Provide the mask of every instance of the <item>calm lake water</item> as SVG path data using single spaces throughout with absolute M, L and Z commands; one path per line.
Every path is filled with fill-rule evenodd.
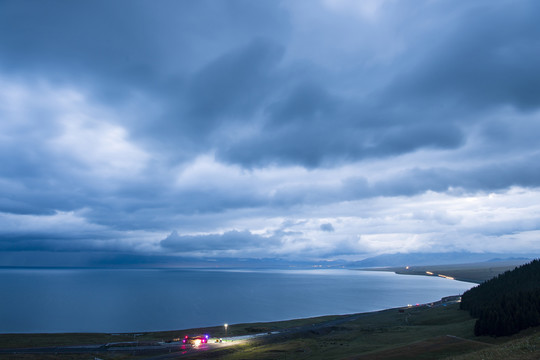
M 31 332 L 129 332 L 182 329 L 195 327 L 248 322 L 271 321 L 324 315 L 364 312 L 419 303 L 436 301 L 445 296 L 461 294 L 475 284 L 432 277 L 398 275 L 387 272 L 372 272 L 348 270 L 297 270 L 243 271 L 156 269 L 132 270 L 105 269 L 0 269 L 0 333 Z

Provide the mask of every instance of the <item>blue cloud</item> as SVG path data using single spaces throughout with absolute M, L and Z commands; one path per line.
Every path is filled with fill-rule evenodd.
M 332 224 L 330 223 L 323 223 L 325 224 L 321 224 L 320 229 L 325 232 L 334 232 L 334 228 Z
M 78 251 L 139 254 L 151 246 L 157 252 L 190 250 L 204 252 L 248 249 L 267 246 L 313 256 L 337 254 L 319 242 L 346 234 L 341 249 L 361 252 L 358 229 L 340 223 L 340 232 L 322 234 L 308 227 L 333 213 L 344 218 L 362 216 L 349 208 L 356 200 L 408 198 L 431 192 L 453 196 L 512 191 L 515 186 L 535 193 L 540 186 L 538 167 L 540 87 L 538 1 L 480 1 L 465 5 L 449 1 L 421 2 L 412 6 L 390 1 L 367 21 L 343 4 L 329 12 L 325 2 L 226 1 L 160 2 L 160 6 L 144 1 L 45 2 L 8 0 L 0 2 L 0 220 L 4 226 L 0 246 L 3 252 Z M 60 212 L 75 213 L 84 224 L 98 227 L 87 232 L 52 226 L 46 220 Z M 197 236 L 172 234 L 162 241 L 163 234 L 176 228 L 211 235 Z M 275 229 L 287 217 L 301 230 Z M 28 228 L 12 226 L 14 219 L 30 219 Z M 333 232 L 333 220 L 318 227 L 322 232 Z M 131 249 L 127 240 L 134 231 L 140 236 Z M 379 211 L 392 213 L 392 205 Z

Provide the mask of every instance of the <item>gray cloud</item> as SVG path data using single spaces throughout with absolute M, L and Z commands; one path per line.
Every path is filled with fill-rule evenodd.
M 279 239 L 272 237 L 265 237 L 254 234 L 247 230 L 241 231 L 232 230 L 221 234 L 195 235 L 180 235 L 175 230 L 166 238 L 160 242 L 161 246 L 169 250 L 180 252 L 202 251 L 207 250 L 213 251 L 228 250 L 245 250 L 262 247 L 267 249 L 272 248 L 280 244 Z
M 175 1 L 164 1 L 159 8 L 142 1 L 135 2 L 122 0 L 113 2 L 98 0 L 90 4 L 76 3 L 66 4 L 60 1 L 45 3 L 30 1 L 2 1 L 2 33 L 0 47 L 3 53 L 2 61 L 11 68 L 26 71 L 54 70 L 54 73 L 67 73 L 72 76 L 74 71 L 89 70 L 95 75 L 152 82 L 169 71 L 180 74 L 211 58 L 213 53 L 226 51 L 230 46 L 237 46 L 254 36 L 280 36 L 286 29 L 282 11 L 268 2 L 235 1 L 217 4 L 210 1 L 180 4 Z M 213 51 L 206 51 L 207 47 L 212 47 Z
M 323 223 L 325 224 L 321 224 L 320 228 L 322 231 L 329 232 L 334 232 L 334 228 L 332 224 L 330 223 Z
M 279 45 L 260 39 L 255 39 L 248 45 L 224 55 L 213 61 L 195 74 L 190 82 L 185 100 L 188 106 L 186 117 L 191 120 L 191 126 L 197 126 L 195 134 L 215 129 L 219 125 L 208 121 L 222 119 L 230 119 L 251 117 L 256 109 L 260 108 L 268 94 L 269 89 L 276 87 L 275 69 L 284 51 Z
M 540 160 L 536 155 L 524 159 L 509 161 L 503 161 L 499 163 L 487 164 L 477 168 L 464 170 L 448 169 L 434 167 L 429 169 L 412 169 L 401 174 L 398 178 L 374 184 L 371 194 L 383 194 L 389 196 L 412 195 L 422 193 L 428 190 L 439 192 L 445 192 L 452 188 L 460 188 L 468 192 L 483 191 L 497 191 L 514 186 L 529 187 L 540 187 L 540 169 L 530 165 Z
M 538 2 L 481 1 L 457 5 L 451 1 L 421 2 L 412 6 L 390 1 L 369 15 L 345 1 L 330 6 L 327 2 L 224 1 L 162 2 L 159 7 L 144 1 L 96 1 L 88 3 L 9 1 L 0 2 L 0 218 L 6 224 L 24 219 L 31 229 L 21 226 L 2 231 L 1 251 L 93 251 L 135 253 L 145 251 L 240 252 L 267 246 L 280 254 L 330 256 L 350 252 L 378 251 L 386 245 L 370 232 L 359 240 L 360 229 L 342 219 L 356 216 L 358 224 L 367 221 L 352 208 L 359 201 L 417 199 L 430 192 L 449 197 L 478 196 L 491 192 L 510 195 L 516 187 L 535 194 L 540 186 L 538 155 L 540 80 L 537 15 L 540 11 Z M 86 226 L 97 226 L 85 233 L 70 227 L 53 230 L 45 223 L 69 212 Z M 171 229 L 185 229 L 187 235 L 173 234 L 161 241 Z M 393 218 L 391 203 L 380 218 Z M 431 227 L 430 217 L 418 220 Z M 403 222 L 403 234 L 413 230 Z M 443 232 L 444 221 L 432 234 Z M 534 226 L 515 231 L 534 231 Z M 281 225 L 288 218 L 293 225 Z
M 540 10 L 538 3 L 525 1 L 515 5 L 508 2 L 479 2 L 459 10 L 459 19 L 450 24 L 432 40 L 431 48 L 418 55 L 419 60 L 413 62 L 409 71 L 402 73 L 388 89 L 396 101 L 413 102 L 429 101 L 437 104 L 444 102 L 471 109 L 505 105 L 511 105 L 525 109 L 537 108 L 539 104 L 540 77 L 538 74 L 536 60 L 540 54 L 537 42 L 540 31 L 536 25 L 536 15 Z

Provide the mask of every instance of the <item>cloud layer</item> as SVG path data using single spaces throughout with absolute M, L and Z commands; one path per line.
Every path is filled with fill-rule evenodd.
M 282 2 L 272 1 L 163 1 L 159 7 L 144 1 L 96 1 L 85 3 L 7 1 L 0 2 L 0 264 L 10 264 L 31 254 L 35 264 L 52 253 L 81 254 L 78 258 L 163 256 L 224 257 L 273 257 L 297 259 L 345 258 L 356 259 L 385 252 L 455 251 L 539 253 L 540 146 L 536 137 L 540 130 L 540 27 L 536 26 L 540 8 L 537 1 L 477 1 L 468 5 L 447 1 L 421 1 L 411 5 L 389 0 L 357 1 L 335 0 Z

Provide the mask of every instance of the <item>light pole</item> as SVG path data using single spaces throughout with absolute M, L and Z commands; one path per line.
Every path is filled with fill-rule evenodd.
M 226 333 L 226 338 L 227 336 L 227 334 L 228 324 L 224 324 L 225 329 Z

